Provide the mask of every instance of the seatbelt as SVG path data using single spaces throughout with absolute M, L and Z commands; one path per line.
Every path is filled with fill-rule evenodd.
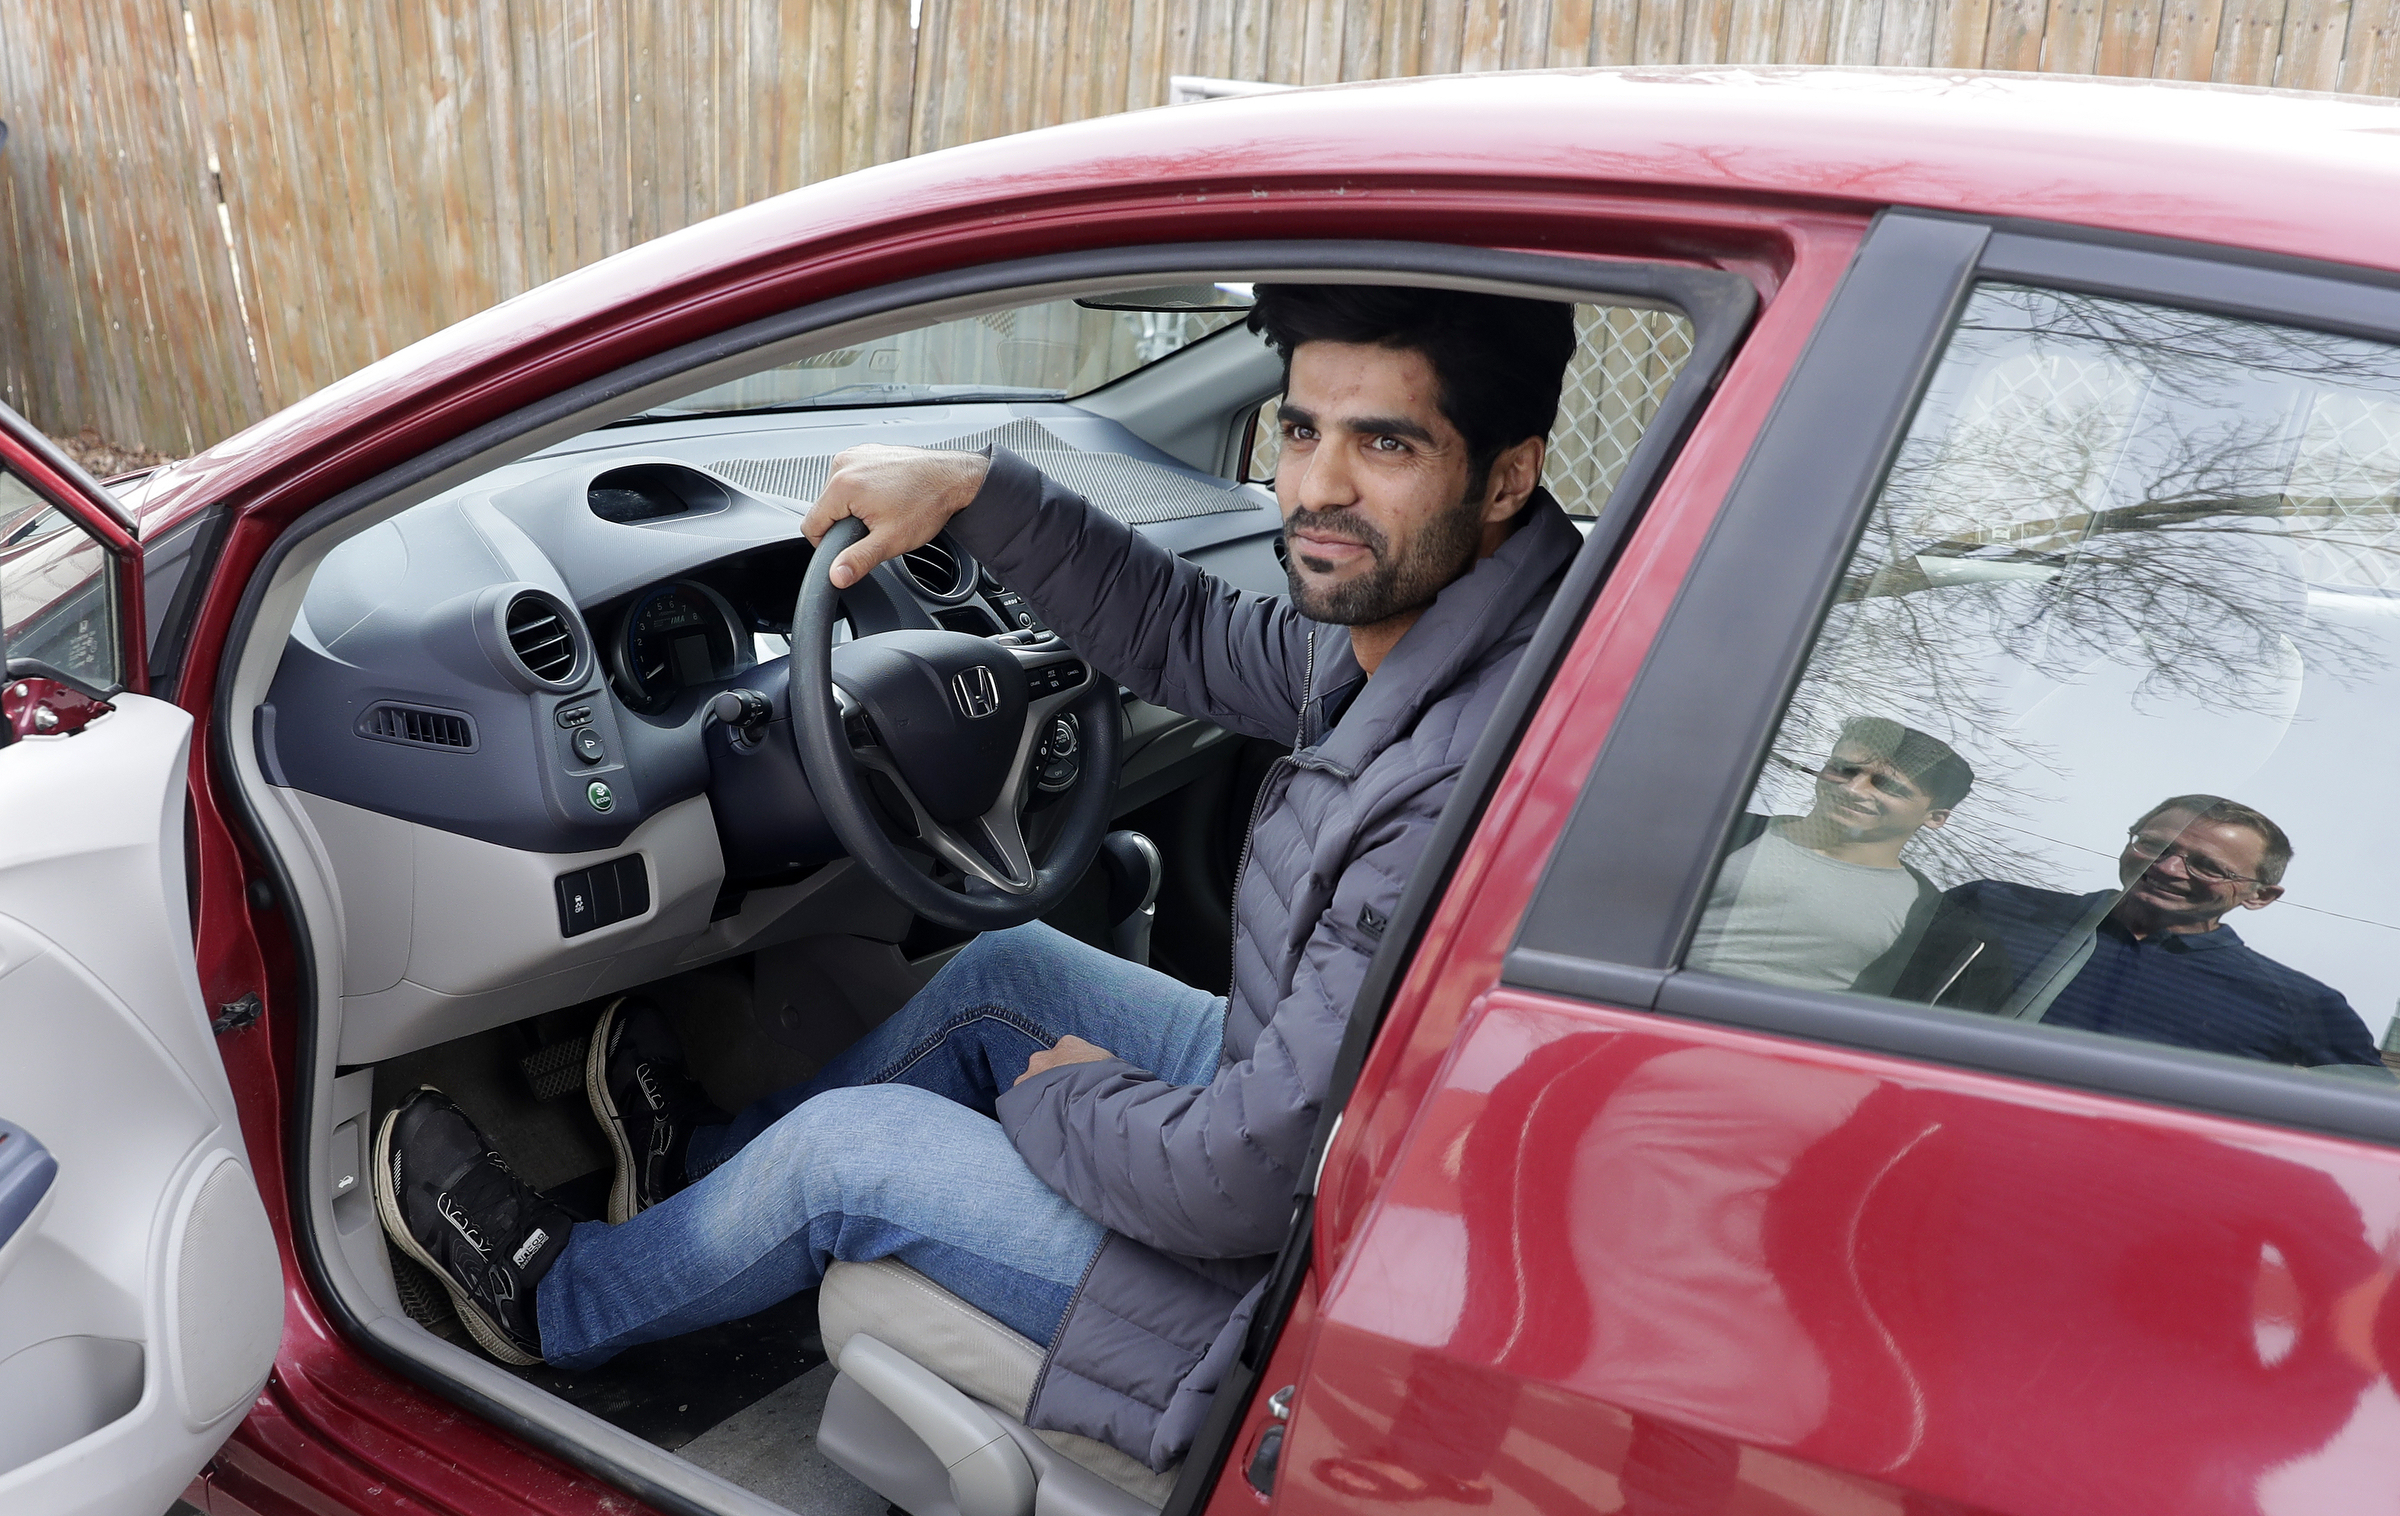
M 2096 949 L 2096 930 L 2122 897 L 2122 892 L 2103 894 L 2051 949 L 2033 972 L 2020 984 L 1998 1012 L 2003 1018 L 2040 1021 L 2057 998 L 2089 961 Z

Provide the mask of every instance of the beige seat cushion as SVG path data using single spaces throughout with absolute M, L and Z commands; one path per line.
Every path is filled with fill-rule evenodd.
M 897 1261 L 888 1259 L 865 1263 L 836 1262 L 829 1266 L 821 1282 L 819 1302 L 821 1335 L 829 1357 L 838 1368 L 843 1344 L 862 1331 L 930 1370 L 967 1395 L 1022 1423 L 1046 1350 Z M 1157 1472 L 1106 1443 L 1069 1433 L 1036 1430 L 1041 1442 L 1151 1507 L 1163 1506 L 1177 1470 Z

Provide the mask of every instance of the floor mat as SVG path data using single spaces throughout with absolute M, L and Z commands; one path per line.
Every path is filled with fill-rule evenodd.
M 817 1326 L 817 1292 L 811 1289 L 751 1317 L 628 1349 L 597 1369 L 571 1373 L 544 1365 L 514 1372 L 560 1398 L 662 1449 L 676 1450 L 826 1361 Z
M 822 1364 L 683 1446 L 680 1454 L 691 1462 L 806 1516 L 884 1516 L 887 1502 L 827 1459 L 817 1448 L 816 1435 L 835 1370 Z

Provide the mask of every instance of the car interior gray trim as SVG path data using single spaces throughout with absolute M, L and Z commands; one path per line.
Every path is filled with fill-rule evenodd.
M 1238 439 L 1241 429 L 1234 423 L 1276 391 L 1282 380 L 1282 363 L 1262 336 L 1238 321 L 1183 348 L 1172 370 L 1150 363 L 1077 398 L 1075 403 L 1091 413 L 1115 420 L 1163 451 L 1193 467 L 1231 479 L 1239 460 L 1225 457 L 1230 438 Z M 1194 367 L 1201 401 L 1192 407 Z
M 1988 233 L 1980 224 L 1886 212 L 1863 240 L 1732 487 L 1603 748 L 1520 929 L 1516 946 L 1663 970 L 1676 961 L 1714 863 L 1809 651 L 1816 625 L 1867 518 L 1871 501 L 1966 294 Z
M 1670 464 L 1721 380 L 1758 310 L 1756 288 L 1737 274 L 1692 269 L 1673 302 L 1694 326 L 1690 354 L 1635 447 L 1472 750 L 1369 965 L 1349 1016 L 1302 1173 L 1315 1177 L 1394 992 L 1448 883 L 1463 845 L 1481 819 L 1496 782 L 1575 633 Z M 1214 1400 L 1161 1516 L 1197 1516 L 1220 1477 L 1272 1346 L 1288 1318 L 1313 1247 L 1313 1194 L 1299 1196 L 1285 1249 L 1253 1319 L 1251 1334 Z
M 1873 294 L 1843 337 L 1830 307 L 1726 503 L 1601 755 L 1503 969 L 1506 984 L 1626 1005 L 1634 971 L 1666 974 L 1649 1008 L 1667 1014 L 1904 1055 L 2190 1109 L 2382 1142 L 2400 1143 L 2400 1102 L 2389 1089 L 2266 1064 L 2246 1064 L 2174 1047 L 1945 1009 L 1757 985 L 1674 967 L 1697 919 L 1720 851 L 1740 812 L 1847 558 L 1864 527 L 1884 465 L 1938 357 L 1949 321 L 1915 323 L 1914 382 L 1898 420 L 1872 432 L 1860 419 L 1785 410 L 1803 385 L 1820 395 L 1879 362 L 1899 364 L 1890 278 L 1866 282 L 1867 257 L 1898 229 L 1956 228 L 1949 268 L 1962 296 L 1974 279 L 2034 282 L 2400 342 L 2400 286 L 2379 275 L 2182 243 L 1896 211 L 1881 217 L 1835 299 Z M 1804 561 L 1765 506 L 1780 498 L 1792 508 L 1846 509 L 1839 541 L 1820 533 L 1822 549 Z M 1811 494 L 1802 467 L 1811 451 L 1854 460 L 1879 436 L 1873 472 L 1842 495 Z M 1629 825 L 1671 814 L 1685 840 L 1648 873 L 1614 841 Z M 1741 628 L 1741 646 L 1790 648 L 1774 687 L 1746 660 L 1724 660 L 1728 625 Z M 1621 869 L 1648 881 L 1681 875 L 1680 886 L 1603 899 L 1598 890 Z M 1708 687 L 1714 698 L 1676 727 L 1677 694 Z M 1847 366 L 1814 367 L 1821 350 L 1837 337 L 1852 349 Z M 1612 938 L 1612 908 L 1639 912 L 1642 930 Z M 1980 239 L 1980 250 L 1962 271 L 1954 250 Z M 1770 456 L 1786 460 L 1773 475 L 1757 477 Z M 1755 614 L 1780 605 L 1779 621 Z M 1713 719 L 1715 736 L 1693 731 Z
M 1036 1484 L 1030 1462 L 992 1414 L 923 1366 L 868 1334 L 858 1333 L 844 1345 L 841 1372 L 901 1420 L 947 1470 L 954 1504 L 962 1516 L 1030 1516 Z
M 211 504 L 191 513 L 166 531 L 154 542 L 145 539 L 142 548 L 150 694 L 170 701 L 180 680 L 191 631 L 229 527 L 232 514 L 221 504 Z
M 663 352 L 559 392 L 466 431 L 333 496 L 295 519 L 269 547 L 245 584 L 223 644 L 211 720 L 217 761 L 228 774 L 240 772 L 231 747 L 251 734 L 231 711 L 241 662 L 279 568 L 299 544 L 350 515 L 502 447 L 514 438 L 554 425 L 694 368 L 843 322 L 936 301 L 1054 280 L 1181 271 L 1197 266 L 1471 278 L 1516 282 L 1683 310 L 1695 323 L 1695 351 L 1635 452 L 1562 591 L 1594 592 L 1605 566 L 1593 553 L 1611 556 L 1663 460 L 1682 439 L 1756 304 L 1755 289 L 1742 276 L 1694 267 L 1617 263 L 1446 245 L 1360 240 L 1199 243 L 1075 252 L 962 269 L 819 301 Z M 269 878 L 293 941 L 299 1109 L 288 1123 L 286 1175 L 297 1253 L 314 1298 L 339 1330 L 387 1367 L 552 1455 L 669 1511 L 709 1516 L 746 1508 L 686 1493 L 723 1484 L 673 1455 L 612 1436 L 605 1451 L 588 1443 L 591 1419 L 493 1369 L 489 1375 L 465 1373 L 418 1350 L 414 1339 L 362 1315 L 335 1281 L 308 1184 L 321 1059 L 318 955 L 290 873 L 246 785 L 224 786 Z M 1249 1395 L 1227 1386 L 1177 1487 L 1170 1510 L 1194 1511 L 1229 1454 L 1234 1424 Z M 1552 666 L 1568 635 L 1555 616 L 1538 631 L 1524 664 Z M 1502 704 L 1512 744 L 1533 698 L 1513 683 Z M 1703 371 L 1703 333 L 1723 332 L 1718 371 Z
M 2400 1101 L 2392 1087 L 2076 1029 L 2047 1027 L 1975 1012 L 1763 985 L 1687 969 L 1665 977 L 1651 1008 L 1661 1014 L 1930 1061 L 2218 1115 L 2230 1114 L 2328 1134 L 2400 1145 Z

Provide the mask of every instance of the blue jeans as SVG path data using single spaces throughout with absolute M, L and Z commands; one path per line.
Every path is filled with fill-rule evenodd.
M 537 1311 L 544 1359 L 566 1369 L 593 1368 L 627 1347 L 743 1317 L 817 1284 L 827 1263 L 894 1257 L 1039 1344 L 1051 1339 L 1105 1232 L 1027 1169 L 991 1113 L 1033 1053 L 1075 1034 L 1174 1084 L 1204 1084 L 1215 1077 L 1223 1044 L 1224 1000 L 1082 944 L 1039 923 L 978 937 L 902 1008 L 805 1083 L 759 1100 L 729 1124 L 695 1132 L 686 1163 L 698 1182 L 620 1225 L 581 1223 L 537 1290 Z

